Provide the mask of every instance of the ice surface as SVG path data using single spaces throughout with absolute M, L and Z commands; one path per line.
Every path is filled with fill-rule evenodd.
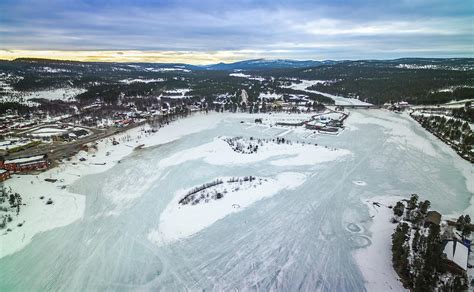
M 334 100 L 336 105 L 348 106 L 353 105 L 371 105 L 370 103 L 364 102 L 358 99 L 352 98 L 347 98 L 342 96 L 338 96 L 314 90 L 310 90 L 306 88 L 317 84 L 326 82 L 327 81 L 315 80 L 301 80 L 301 82 L 299 83 L 295 83 L 288 87 L 298 90 L 302 90 L 305 91 L 319 94 L 330 98 Z
M 218 119 L 207 119 L 202 127 L 198 118 L 180 125 L 185 133 L 177 133 L 177 128 L 164 128 L 144 144 L 159 144 L 136 152 L 123 144 L 137 145 L 135 140 L 119 144 L 126 157 L 118 165 L 97 166 L 102 172 L 85 173 L 66 189 L 86 197 L 84 213 L 73 224 L 36 234 L 25 248 L 0 259 L 0 283 L 2 290 L 64 290 L 68 291 L 89 290 L 223 290 L 336 291 L 391 290 L 396 280 L 384 261 L 368 268 L 354 254 L 369 249 L 376 242 L 375 233 L 371 227 L 377 224 L 364 202 L 376 196 L 387 197 L 397 195 L 407 197 L 413 192 L 432 202 L 432 207 L 444 214 L 465 211 L 471 204 L 473 180 L 471 165 L 405 115 L 398 115 L 382 110 L 355 110 L 347 119 L 352 131 L 343 131 L 339 136 L 309 135 L 300 131 L 287 132 L 285 139 L 302 141 L 351 152 L 336 159 L 301 164 L 291 161 L 299 154 L 283 153 L 241 163 L 227 163 L 225 156 L 213 161 L 210 144 L 217 152 L 219 145 L 213 144 L 217 136 L 235 136 L 273 138 L 288 130 L 248 125 L 259 115 L 227 114 Z M 255 201 L 239 212 L 229 214 L 188 237 L 161 246 L 149 239 L 150 232 L 159 229 L 161 216 L 179 190 L 191 188 L 224 176 L 249 176 L 276 178 L 283 173 L 305 173 L 305 182 L 293 189 L 283 189 L 273 195 Z M 203 156 L 192 156 L 193 150 L 201 147 L 210 150 Z M 386 281 L 372 283 L 377 277 Z M 78 165 L 80 171 L 86 166 Z

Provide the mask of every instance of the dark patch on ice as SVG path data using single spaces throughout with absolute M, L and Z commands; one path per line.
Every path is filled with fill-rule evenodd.
M 362 228 L 356 224 L 354 223 L 349 223 L 346 227 L 347 230 L 354 233 L 358 233 L 362 231 Z
M 371 240 L 367 236 L 361 235 L 355 235 L 350 237 L 350 242 L 353 247 L 357 249 L 360 248 L 364 248 L 371 245 Z

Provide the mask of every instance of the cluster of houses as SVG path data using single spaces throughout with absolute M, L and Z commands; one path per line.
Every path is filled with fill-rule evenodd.
M 9 133 L 14 129 L 23 129 L 34 126 L 34 125 L 38 124 L 39 120 L 39 119 L 24 117 L 16 114 L 10 114 L 6 115 L 0 116 L 0 135 L 4 135 Z
M 38 170 L 43 170 L 48 168 L 50 164 L 47 155 L 39 155 L 5 160 L 3 157 L 0 157 L 0 181 L 4 181 L 10 177 L 11 173 L 21 173 L 33 171 Z
M 443 252 L 446 256 L 445 260 L 446 260 L 448 269 L 452 272 L 455 273 L 467 272 L 468 268 L 468 258 L 471 251 L 471 241 L 462 237 L 462 236 L 457 235 L 455 230 L 456 222 L 450 221 L 449 220 L 445 222 L 441 220 L 442 216 L 439 212 L 435 211 L 428 211 L 424 221 L 425 225 L 434 224 L 439 226 L 443 225 L 442 228 L 443 231 L 442 236 L 444 247 Z

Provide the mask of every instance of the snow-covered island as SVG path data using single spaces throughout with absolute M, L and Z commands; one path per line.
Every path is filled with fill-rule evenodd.
M 209 183 L 200 186 L 192 189 L 179 201 L 179 204 L 184 205 L 190 204 L 195 205 L 201 203 L 207 203 L 211 200 L 218 200 L 223 198 L 230 192 L 235 192 L 253 187 L 257 185 L 261 185 L 263 181 L 267 182 L 269 180 L 260 178 L 256 178 L 252 176 L 247 176 L 242 178 L 236 178 L 234 177 L 226 179 L 221 178 Z M 234 207 L 238 207 L 237 205 Z
M 189 190 L 182 190 L 177 192 L 174 198 L 168 205 L 161 215 L 158 230 L 152 230 L 149 234 L 149 239 L 159 245 L 167 244 L 190 236 L 209 226 L 228 215 L 242 210 L 248 207 L 257 201 L 267 197 L 273 196 L 283 190 L 292 190 L 304 183 L 307 175 L 300 173 L 291 173 L 288 172 L 277 175 L 275 178 L 257 177 L 250 176 L 238 178 L 234 177 L 225 177 L 219 178 L 209 183 L 194 187 Z

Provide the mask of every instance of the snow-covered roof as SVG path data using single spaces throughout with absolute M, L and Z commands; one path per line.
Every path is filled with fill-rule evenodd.
M 33 156 L 29 157 L 19 158 L 15 159 L 7 160 L 4 162 L 5 164 L 14 163 L 24 163 L 31 162 L 44 159 L 44 155 L 36 155 L 38 156 Z
M 464 245 L 461 243 L 457 241 L 448 241 L 445 247 L 443 252 L 447 255 L 447 259 L 453 262 L 460 267 L 465 270 L 467 270 L 468 254 L 468 248 Z
M 0 174 L 3 174 L 7 172 L 8 171 L 4 169 L 0 169 Z

